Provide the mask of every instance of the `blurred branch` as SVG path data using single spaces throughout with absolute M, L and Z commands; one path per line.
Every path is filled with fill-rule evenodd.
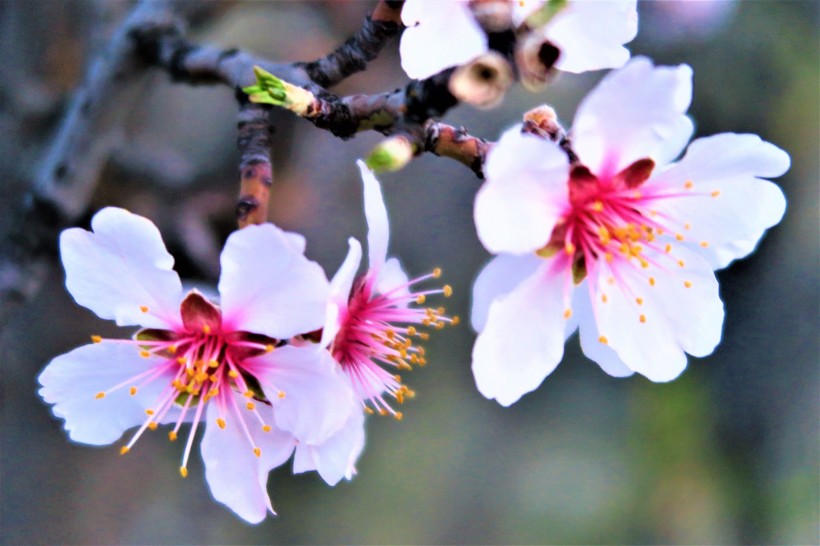
M 424 125 L 423 140 L 423 150 L 431 152 L 436 155 L 453 159 L 467 166 L 480 178 L 484 179 L 483 168 L 484 160 L 493 143 L 480 138 L 469 135 L 464 127 L 457 128 L 431 120 Z
M 240 228 L 253 224 L 261 224 L 267 220 L 268 203 L 272 176 L 271 151 L 273 128 L 269 122 L 270 107 L 245 101 L 241 106 L 239 115 L 237 144 L 240 151 L 240 171 L 241 177 L 240 192 L 236 207 L 236 218 Z
M 402 30 L 401 15 L 402 1 L 380 0 L 372 14 L 366 17 L 363 25 L 360 30 L 334 51 L 323 58 L 303 65 L 308 75 L 314 82 L 323 87 L 330 87 L 342 81 L 352 74 L 365 70 L 368 62 L 376 58 L 388 41 Z

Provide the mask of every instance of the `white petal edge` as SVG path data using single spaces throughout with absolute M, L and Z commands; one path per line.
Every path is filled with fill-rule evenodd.
M 228 238 L 220 258 L 222 272 L 218 286 L 223 316 L 223 327 L 229 330 L 240 330 L 263 334 L 278 339 L 286 339 L 295 335 L 313 331 L 322 327 L 326 318 L 326 308 L 329 295 L 329 284 L 321 267 L 305 257 L 294 243 L 296 234 L 288 234 L 272 224 L 251 225 L 235 232 Z
M 573 148 L 583 164 L 600 177 L 610 177 L 639 159 L 649 158 L 662 165 L 661 161 L 679 154 L 691 134 L 692 125 L 683 119 L 691 101 L 692 91 L 692 69 L 686 65 L 671 67 L 656 67 L 646 57 L 634 57 L 623 68 L 609 72 L 578 106 L 572 130 Z M 673 144 L 681 149 L 675 150 Z
M 509 406 L 525 394 L 536 389 L 555 368 L 563 357 L 565 325 L 564 312 L 572 296 L 564 293 L 567 285 L 561 272 L 553 272 L 549 263 L 540 268 L 505 296 L 497 299 L 491 304 L 485 328 L 478 336 L 472 352 L 472 368 L 478 389 L 486 398 L 494 399 L 503 406 Z
M 158 358 L 147 359 L 140 357 L 138 347 L 130 344 L 105 341 L 101 343 L 85 345 L 55 358 L 47 365 L 38 378 L 41 388 L 39 393 L 45 402 L 54 405 L 52 409 L 55 416 L 64 420 L 66 430 L 73 441 L 94 445 L 107 445 L 117 440 L 129 428 L 143 424 L 146 420 L 145 410 L 154 406 L 164 388 L 168 386 L 173 378 L 173 372 L 166 378 L 160 377 L 144 386 L 136 379 L 132 386 L 140 386 L 136 394 L 131 397 L 128 385 L 97 400 L 97 393 L 104 392 L 129 379 L 158 366 Z
M 495 299 L 506 295 L 525 279 L 529 277 L 543 264 L 544 260 L 533 254 L 518 256 L 507 254 L 500 254 L 485 265 L 475 280 L 473 287 L 471 317 L 472 328 L 477 332 L 481 332 L 485 327 L 490 306 Z
M 297 447 L 294 457 L 293 473 L 302 473 L 307 471 L 316 470 L 328 485 L 334 486 L 343 479 L 351 480 L 355 472 L 355 464 L 364 448 L 365 443 L 364 414 L 361 410 L 352 414 L 346 424 L 337 432 L 322 444 L 312 445 L 305 443 L 300 443 Z
M 341 327 L 339 321 L 346 311 L 353 283 L 361 261 L 362 251 L 360 243 L 355 238 L 348 238 L 349 249 L 347 256 L 330 282 L 330 299 L 327 310 L 327 316 L 322 333 L 321 346 L 326 347 L 332 342 Z
M 368 233 L 367 237 L 369 269 L 375 271 L 379 271 L 386 261 L 387 252 L 389 241 L 389 221 L 379 181 L 362 160 L 358 160 L 357 164 L 361 173 L 363 186 L 365 214 L 368 226 Z
M 587 280 L 581 284 L 577 286 L 574 294 L 573 305 L 573 310 L 578 319 L 579 325 L 579 339 L 583 353 L 590 359 L 597 363 L 604 372 L 613 377 L 627 377 L 635 374 L 619 357 L 617 353 L 609 346 L 599 342 L 600 335 L 592 309 Z
M 254 444 L 250 442 L 239 420 L 241 415 L 233 411 L 220 412 L 219 406 L 212 401 L 207 407 L 205 429 L 201 444 L 201 452 L 205 467 L 206 478 L 213 498 L 226 506 L 247 522 L 254 524 L 260 523 L 268 513 L 275 514 L 266 489 L 269 471 L 287 461 L 297 443 L 291 435 L 274 427 L 270 432 L 264 432 L 255 417 L 249 415 L 244 423 Z M 261 405 L 257 410 L 268 423 L 273 421 L 271 409 Z M 235 397 L 235 401 L 241 408 L 245 401 L 239 394 L 230 391 L 225 395 Z M 226 425 L 224 429 L 216 426 L 216 419 L 222 417 Z M 254 446 L 261 450 L 259 458 L 253 453 Z M 230 406 L 229 400 L 225 405 Z
M 135 325 L 158 328 L 174 327 L 180 323 L 179 306 L 182 288 L 178 274 L 173 269 L 174 259 L 167 251 L 158 230 L 150 220 L 119 208 L 106 207 L 92 217 L 92 232 L 77 228 L 65 230 L 60 237 L 60 251 L 66 274 L 66 286 L 76 301 L 102 318 L 113 320 L 120 326 Z
M 489 153 L 486 165 L 487 180 L 476 195 L 474 214 L 478 236 L 485 248 L 492 253 L 526 254 L 545 246 L 561 213 L 568 206 L 568 193 L 567 186 L 569 166 L 567 155 L 555 144 L 531 135 L 521 135 L 519 126 L 507 131 Z
M 487 37 L 473 17 L 466 2 L 460 0 L 443 2 L 439 0 L 407 0 L 402 9 L 402 20 L 407 27 L 402 34 L 400 46 L 401 65 L 407 75 L 415 80 L 427 78 L 449 67 L 464 64 L 487 51 Z

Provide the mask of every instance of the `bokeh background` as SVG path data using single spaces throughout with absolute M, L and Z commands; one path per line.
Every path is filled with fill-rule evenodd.
M 689 63 L 694 69 L 693 115 L 699 136 L 728 131 L 757 133 L 791 153 L 792 169 L 779 181 L 790 203 L 784 221 L 767 235 L 754 255 L 719 273 L 727 313 L 723 341 L 711 357 L 691 360 L 687 372 L 670 384 L 653 384 L 643 378 L 613 379 L 583 357 L 572 337 L 563 362 L 539 389 L 507 410 L 481 397 L 474 387 L 469 364 L 473 334 L 467 324 L 437 333 L 427 345 L 430 364 L 405 377 L 418 396 L 403 407 L 405 419 L 369 418 L 367 444 L 356 479 L 329 489 L 316 474 L 293 476 L 289 464 L 271 473 L 269 488 L 279 516 L 249 527 L 211 499 L 196 455 L 186 481 L 177 476 L 181 449 L 162 434 L 146 435 L 126 458 L 116 449 L 73 445 L 36 393 L 36 375 L 51 358 L 88 341 L 89 334 L 115 334 L 117 329 L 72 302 L 58 261 L 38 298 L 20 310 L 2 333 L 0 416 L 0 536 L 4 544 L 463 543 L 755 543 L 818 544 L 818 416 L 818 235 L 820 11 L 814 1 L 641 2 L 639 35 L 629 48 L 662 64 Z M 231 89 L 174 85 L 158 70 L 136 104 L 129 104 L 124 143 L 108 161 L 86 217 L 105 205 L 119 205 L 152 218 L 160 227 L 183 275 L 207 284 L 216 281 L 218 250 L 232 228 L 233 199 L 237 189 L 236 106 Z M 13 206 L 31 179 L 89 59 L 104 48 L 108 35 L 133 4 L 103 0 L 2 0 L 0 14 L 0 207 Z M 308 255 L 333 273 L 346 254 L 348 236 L 365 237 L 361 189 L 354 162 L 380 139 L 367 133 L 345 143 L 283 112 L 277 118 L 272 221 L 308 236 Z M 471 212 L 478 181 L 463 165 L 425 154 L 399 173 L 381 176 L 393 227 L 391 249 L 414 275 L 440 265 L 456 293 L 448 302 L 451 312 L 468 318 L 471 282 L 489 257 L 476 239 Z M 309 60 L 324 54 L 354 31 L 374 2 L 239 2 L 222 4 L 217 16 L 193 24 L 194 40 L 244 48 L 277 60 Z M 603 74 L 563 75 L 538 94 L 514 89 L 501 107 L 487 112 L 458 106 L 445 119 L 493 140 L 526 110 L 545 101 L 555 107 L 568 127 L 578 102 Z M 376 92 L 404 85 L 394 42 L 370 69 L 339 86 L 339 93 Z

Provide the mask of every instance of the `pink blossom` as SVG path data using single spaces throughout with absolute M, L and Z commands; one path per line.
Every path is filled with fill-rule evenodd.
M 272 508 L 266 487 L 268 471 L 288 460 L 297 443 L 320 445 L 344 426 L 355 407 L 351 390 L 325 351 L 282 345 L 281 341 L 323 326 L 329 286 L 321 267 L 303 257 L 305 239 L 269 224 L 248 227 L 229 236 L 221 256 L 220 301 L 218 306 L 194 290 L 184 295 L 170 255 L 164 247 L 159 232 L 149 220 L 117 208 L 105 208 L 92 218 L 92 233 L 75 227 L 61 234 L 60 247 L 69 291 L 78 303 L 121 326 L 142 325 L 133 339 L 105 339 L 92 335 L 93 342 L 53 359 L 40 375 L 41 396 L 64 421 L 71 440 L 96 446 L 115 442 L 129 427 L 140 427 L 120 451 L 129 452 L 143 433 L 165 424 L 173 425 L 168 438 L 176 440 L 182 424 L 191 422 L 179 472 L 185 478 L 196 430 L 205 427 L 201 450 L 212 495 L 248 522 L 259 523 Z
M 569 141 L 578 160 L 574 161 L 556 144 L 511 128 L 490 153 L 486 165 L 487 181 L 476 196 L 475 217 L 479 237 L 487 249 L 499 255 L 484 268 L 474 286 L 473 327 L 480 332 L 473 351 L 473 370 L 480 392 L 506 406 L 537 387 L 562 359 L 564 341 L 579 325 L 582 350 L 612 376 L 625 376 L 637 372 L 654 381 L 670 381 L 686 368 L 686 353 L 700 357 L 710 354 L 720 340 L 724 311 L 713 271 L 749 254 L 767 229 L 779 222 L 786 207 L 781 189 L 763 178 L 781 176 L 789 167 L 789 155 L 755 135 L 726 133 L 694 140 L 681 160 L 673 161 L 685 148 L 694 128 L 685 114 L 691 101 L 692 75 L 689 66 L 654 67 L 648 59 L 636 58 L 620 70 L 610 73 L 579 107 Z

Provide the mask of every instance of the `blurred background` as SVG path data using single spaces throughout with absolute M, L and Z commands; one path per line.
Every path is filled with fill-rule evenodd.
M 269 488 L 278 516 L 251 527 L 211 500 L 198 456 L 193 457 L 188 480 L 179 479 L 180 445 L 167 442 L 164 434 L 146 435 L 126 458 L 115 447 L 95 448 L 69 443 L 59 422 L 37 396 L 36 375 L 53 357 L 87 342 L 89 334 L 127 335 L 74 303 L 67 293 L 58 261 L 37 298 L 19 311 L 2 333 L 0 415 L 0 536 L 4 544 L 463 543 L 756 543 L 817 544 L 820 436 L 818 428 L 818 236 L 820 11 L 816 2 L 718 2 L 644 2 L 639 5 L 640 31 L 629 49 L 663 64 L 689 63 L 694 69 L 693 115 L 699 136 L 729 131 L 756 133 L 790 152 L 793 167 L 779 181 L 790 203 L 784 221 L 767 235 L 754 255 L 719 273 L 727 313 L 723 342 L 710 358 L 690 359 L 688 371 L 670 384 L 653 384 L 641 377 L 612 379 L 583 357 L 573 336 L 563 362 L 539 389 L 506 410 L 476 391 L 469 366 L 473 335 L 467 323 L 436 333 L 427 345 L 429 365 L 404 377 L 417 396 L 403 407 L 404 421 L 369 417 L 367 445 L 354 480 L 329 488 L 315 474 L 292 476 L 289 463 L 270 474 Z M 157 70 L 136 104 L 127 106 L 126 140 L 105 165 L 85 221 L 99 208 L 117 204 L 157 222 L 183 276 L 210 284 L 218 277 L 218 251 L 232 228 L 237 181 L 236 104 L 230 88 L 174 85 Z M 3 0 L 0 6 L 0 207 L 14 206 L 32 178 L 89 59 L 104 49 L 109 34 L 134 4 L 101 0 Z M 379 134 L 362 134 L 345 143 L 286 113 L 278 113 L 271 221 L 307 236 L 307 254 L 333 274 L 345 256 L 348 236 L 365 237 L 360 180 L 354 162 L 379 141 Z M 392 225 L 391 254 L 399 256 L 412 276 L 440 266 L 455 291 L 447 311 L 468 318 L 471 283 L 488 257 L 475 236 L 471 205 L 479 182 L 463 165 L 427 154 L 399 173 L 381 176 Z M 298 2 L 223 2 L 217 14 L 192 25 L 192 40 L 246 49 L 279 61 L 310 60 L 326 53 L 356 30 L 374 1 Z M 498 109 L 480 112 L 461 105 L 445 118 L 491 141 L 535 104 L 550 103 L 569 127 L 577 104 L 603 73 L 563 75 L 537 95 L 516 87 Z M 395 41 L 368 70 L 335 89 L 341 94 L 384 91 L 404 85 Z

